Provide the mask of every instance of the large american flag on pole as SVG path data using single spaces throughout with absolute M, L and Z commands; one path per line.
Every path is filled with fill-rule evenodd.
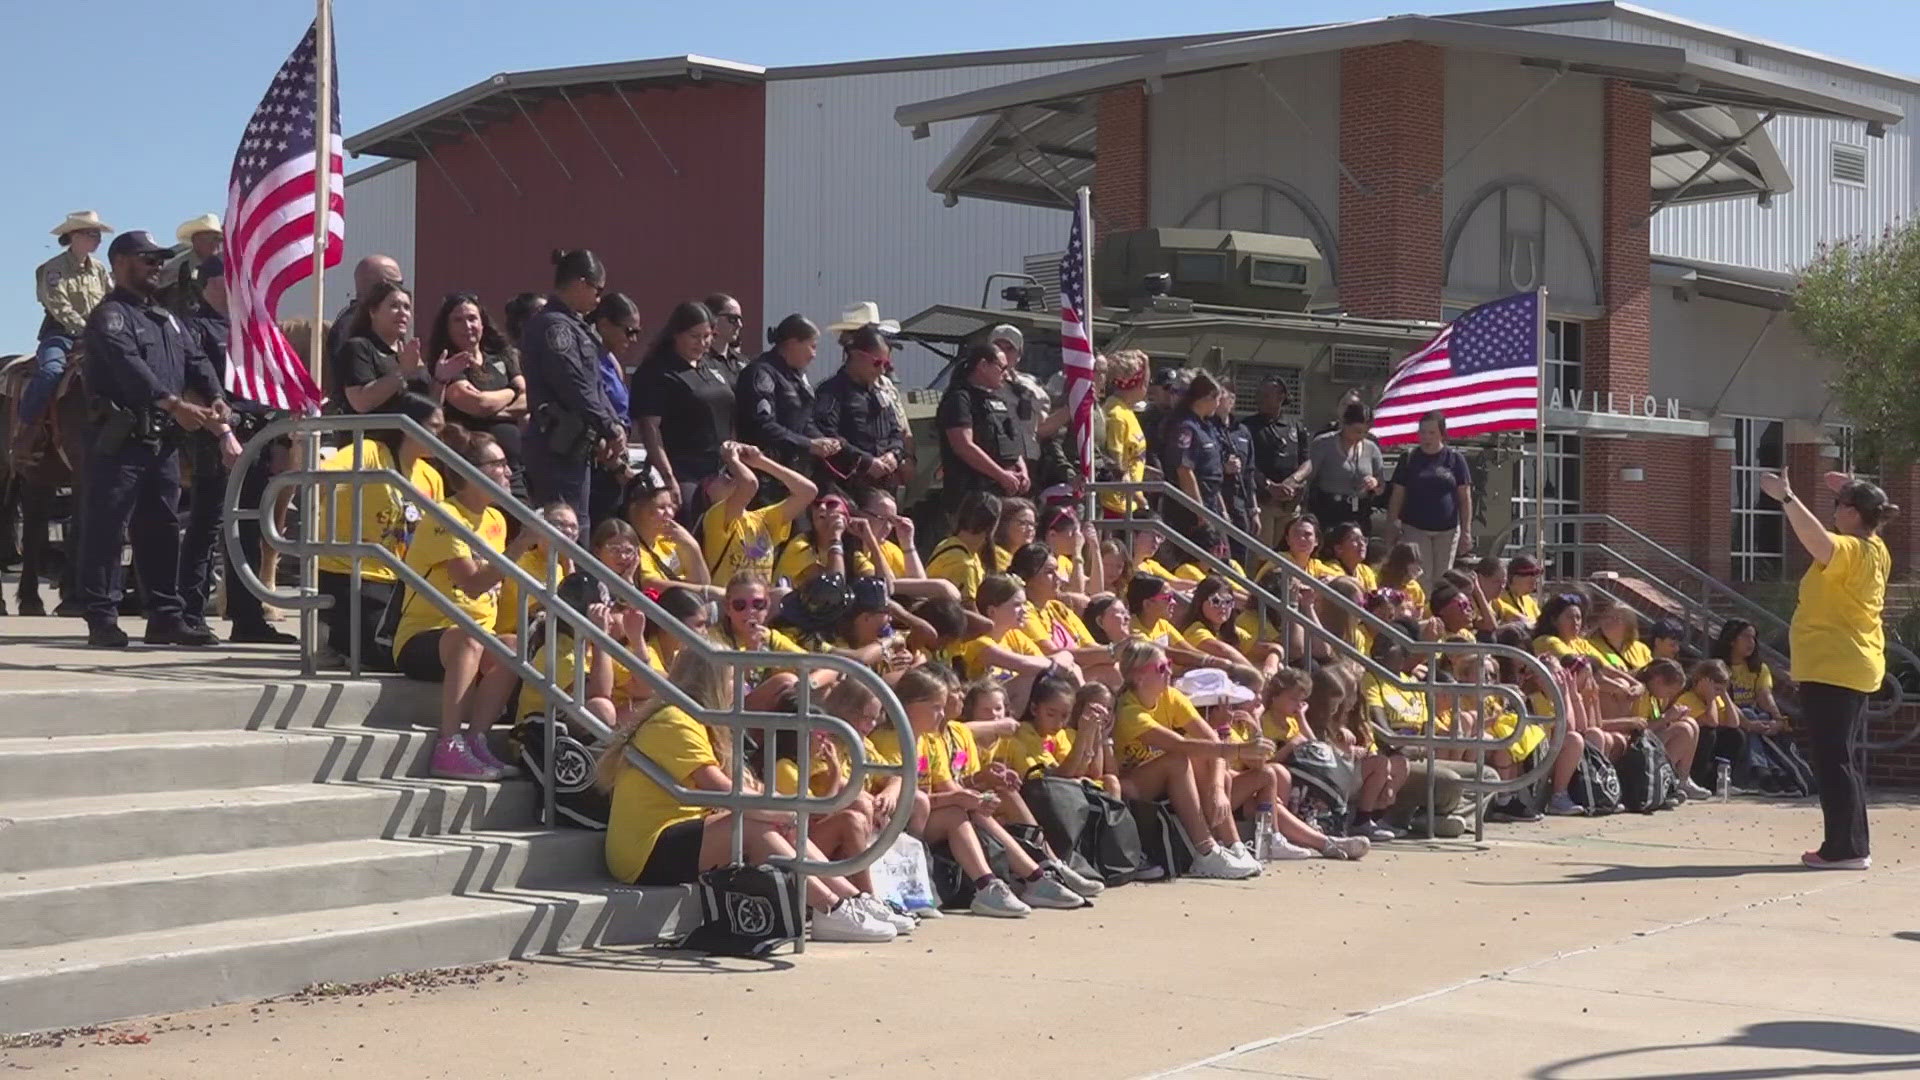
M 275 408 L 306 412 L 317 411 L 322 397 L 311 373 L 277 325 L 279 303 L 289 288 L 312 277 L 315 240 L 317 83 L 317 21 L 282 65 L 247 126 L 231 169 L 225 241 L 229 298 L 229 359 L 225 387 L 230 393 Z M 332 94 L 326 266 L 338 265 L 344 246 L 343 152 L 337 95 Z
M 1065 374 L 1065 391 L 1071 411 L 1070 435 L 1081 482 L 1091 482 L 1094 476 L 1092 430 L 1094 367 L 1090 312 L 1086 294 L 1086 255 L 1091 241 L 1090 196 L 1086 187 L 1079 190 L 1067 247 L 1059 267 L 1062 361 Z
M 1443 328 L 1435 338 L 1408 357 L 1387 383 L 1375 411 L 1372 435 L 1381 446 L 1416 443 L 1419 417 L 1437 409 L 1446 415 L 1448 436 L 1455 438 L 1511 431 L 1533 431 L 1539 423 L 1541 294 L 1531 291 L 1474 307 Z

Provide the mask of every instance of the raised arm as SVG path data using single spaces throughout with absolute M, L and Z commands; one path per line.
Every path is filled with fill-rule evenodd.
M 1833 536 L 1819 520 L 1793 492 L 1785 471 L 1778 473 L 1767 472 L 1760 475 L 1760 485 L 1763 493 L 1781 503 L 1786 517 L 1796 536 L 1815 563 L 1824 567 L 1831 561 L 1835 548 Z M 1844 474 L 1831 474 L 1839 477 L 1843 484 L 1846 479 Z

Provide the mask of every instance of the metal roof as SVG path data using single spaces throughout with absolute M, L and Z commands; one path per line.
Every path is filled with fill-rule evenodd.
M 1650 92 L 1657 108 L 1651 132 L 1654 207 L 1755 193 L 1765 197 L 1791 189 L 1792 182 L 1764 130 L 1764 120 L 1779 112 L 1865 121 L 1873 133 L 1905 116 L 1899 105 L 1673 48 L 1419 16 L 1398 16 L 1309 29 L 1266 33 L 1172 49 L 899 107 L 895 122 L 921 133 L 932 123 L 974 117 L 974 125 L 930 177 L 928 187 L 953 201 L 963 196 L 1045 206 L 1071 205 L 1070 192 L 1092 178 L 1098 148 L 1093 99 L 1102 90 L 1143 82 L 1151 91 L 1168 78 L 1362 46 L 1408 41 L 1509 56 L 1523 64 L 1626 81 Z

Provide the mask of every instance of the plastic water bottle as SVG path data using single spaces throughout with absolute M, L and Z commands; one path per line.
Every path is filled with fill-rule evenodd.
M 1716 767 L 1714 793 L 1715 801 L 1724 802 L 1730 800 L 1731 781 L 1730 783 L 1731 768 L 1730 761 L 1725 758 L 1715 758 Z
M 1273 803 L 1260 803 L 1257 807 L 1257 814 L 1254 833 L 1254 855 L 1257 860 L 1264 862 L 1273 859 L 1274 838 L 1273 821 Z

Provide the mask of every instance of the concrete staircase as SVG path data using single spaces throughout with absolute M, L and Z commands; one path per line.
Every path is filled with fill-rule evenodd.
M 0 677 L 0 1034 L 71 1026 L 279 995 L 319 981 L 358 981 L 407 970 L 483 962 L 594 945 L 649 941 L 681 931 L 695 913 L 688 890 L 637 890 L 612 886 L 604 876 L 599 833 L 538 829 L 537 789 L 527 781 L 486 784 L 424 780 L 436 706 L 434 688 L 388 679 L 260 682 L 228 671 L 207 678 L 116 676 L 80 679 L 69 689 L 10 689 L 24 680 L 43 686 L 56 679 Z

